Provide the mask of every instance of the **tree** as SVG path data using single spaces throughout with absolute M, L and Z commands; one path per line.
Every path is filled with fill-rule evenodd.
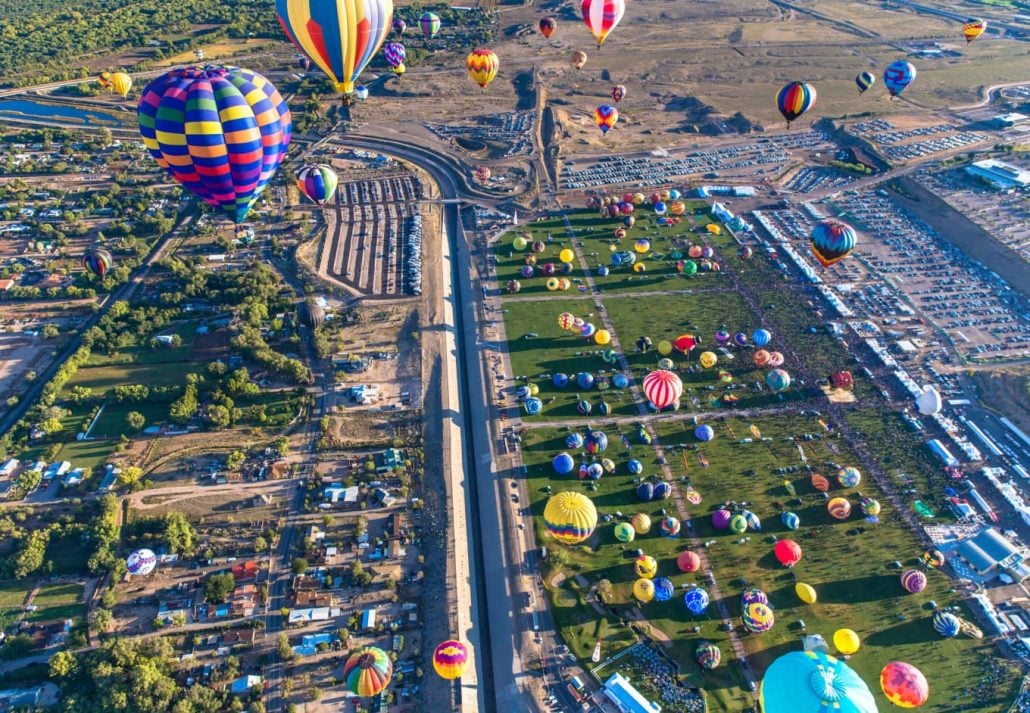
M 291 568 L 294 574 L 301 575 L 307 571 L 309 567 L 309 563 L 307 559 L 301 557 L 297 557 L 292 560 Z
M 101 633 L 107 633 L 113 618 L 111 613 L 108 609 L 98 608 L 94 613 L 94 625 L 97 631 Z
M 257 536 L 254 540 L 253 544 L 255 552 L 259 553 L 263 552 L 268 549 L 268 543 L 263 536 Z
M 246 459 L 246 455 L 242 451 L 234 450 L 229 455 L 227 458 L 227 469 L 231 471 L 237 471 L 242 466 Z
M 282 436 L 275 440 L 275 447 L 276 449 L 282 457 L 286 457 L 289 453 L 289 441 L 286 436 Z
M 213 603 L 224 603 L 235 588 L 235 577 L 230 573 L 224 573 L 212 575 L 204 582 L 204 590 L 206 601 Z
M 118 483 L 123 486 L 130 487 L 138 483 L 143 478 L 143 469 L 137 466 L 127 466 L 121 469 L 117 476 Z
M 39 570 L 44 564 L 46 549 L 50 540 L 50 529 L 42 529 L 32 531 L 22 542 L 14 560 L 13 576 L 17 579 L 22 578 Z
M 191 554 L 196 548 L 196 533 L 193 527 L 182 513 L 172 512 L 166 515 L 164 521 L 165 528 L 164 535 L 164 541 L 171 552 L 179 554 Z
M 206 411 L 206 420 L 208 424 L 217 429 L 225 429 L 230 425 L 232 417 L 231 411 L 226 406 L 215 404 L 208 407 Z
M 131 429 L 138 432 L 146 425 L 146 419 L 144 415 L 137 411 L 130 411 L 126 417 L 126 423 Z
M 184 425 L 196 414 L 198 407 L 197 389 L 196 385 L 191 383 L 187 385 L 182 397 L 173 402 L 170 407 L 170 417 L 172 421 L 180 425 Z
M 279 657 L 284 661 L 288 661 L 293 659 L 294 653 L 289 641 L 288 635 L 284 632 L 279 634 L 276 646 L 276 651 Z
M 43 421 L 41 425 L 42 430 L 47 434 L 54 434 L 63 430 L 63 425 L 60 419 L 56 417 L 52 417 Z
M 48 340 L 56 337 L 59 335 L 60 331 L 56 324 L 48 324 L 43 327 L 42 334 L 43 338 Z

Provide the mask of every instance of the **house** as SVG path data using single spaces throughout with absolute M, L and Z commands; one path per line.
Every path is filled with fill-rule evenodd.
M 237 585 L 234 591 L 229 604 L 231 616 L 239 616 L 244 617 L 253 615 L 257 606 L 258 593 L 255 585 L 247 583 Z
M 377 501 L 384 507 L 391 507 L 397 500 L 397 498 L 389 494 L 389 492 L 382 488 L 376 488 L 374 491 L 374 495 Z
M 72 619 L 56 619 L 30 624 L 23 622 L 21 626 L 23 633 L 27 633 L 32 639 L 37 649 L 44 649 L 62 646 L 66 641 L 73 624 Z
M 291 586 L 294 592 L 307 591 L 317 591 L 322 589 L 322 582 L 318 579 L 302 575 L 296 575 Z
M 250 692 L 253 688 L 262 686 L 263 680 L 261 676 L 252 674 L 239 677 L 231 682 L 230 686 L 230 690 L 233 695 L 244 695 Z
M 245 562 L 236 564 L 232 567 L 231 572 L 234 578 L 237 583 L 243 582 L 255 579 L 259 571 L 259 564 L 255 561 L 247 561 Z
M 77 468 L 66 473 L 61 482 L 63 487 L 68 488 L 74 487 L 82 483 L 84 478 L 84 468 Z
M 389 557 L 392 559 L 399 559 L 406 556 L 406 549 L 399 540 L 391 540 L 389 544 Z
M 24 689 L 10 689 L 0 690 L 0 711 L 19 710 L 36 710 L 42 700 L 43 686 L 36 686 L 36 687 Z
M 221 645 L 231 648 L 239 646 L 252 646 L 255 644 L 259 634 L 259 629 L 234 629 L 224 633 L 221 638 Z
M 288 622 L 290 625 L 318 621 L 327 621 L 334 616 L 333 612 L 337 612 L 336 616 L 340 610 L 327 607 L 319 607 L 317 608 L 309 608 L 291 609 L 289 613 Z
M 623 713 L 661 713 L 661 706 L 654 702 L 650 702 L 623 676 L 619 673 L 615 673 L 605 682 L 603 690 L 606 697 Z
M 0 292 L 5 292 L 11 290 L 15 285 L 15 280 L 11 279 L 0 279 Z
M 307 539 L 315 543 L 320 542 L 325 538 L 325 532 L 317 525 L 311 525 L 309 528 L 306 539 Z
M 358 486 L 343 487 L 342 483 L 332 483 L 324 489 L 323 496 L 325 500 L 332 504 L 343 503 L 345 506 L 352 507 L 357 505 L 359 498 L 360 490 Z
M 0 465 L 0 477 L 8 477 L 13 475 L 20 465 L 20 461 L 16 458 L 12 458 Z
M 405 460 L 403 451 L 395 448 L 390 448 L 383 452 L 375 454 L 374 459 L 377 473 L 381 474 L 395 470 L 395 469 L 404 467 Z
M 105 470 L 105 474 L 100 483 L 98 489 L 100 493 L 106 493 L 113 490 L 117 482 L 117 476 L 114 468 L 108 465 Z
M 294 598 L 294 606 L 300 608 L 316 608 L 329 607 L 335 604 L 334 598 L 331 592 L 300 591 L 295 593 Z
M 43 474 L 43 480 L 52 480 L 53 478 L 62 476 L 68 472 L 71 468 L 71 462 L 66 461 L 52 463 Z
M 173 619 L 181 619 L 186 622 L 190 622 L 190 613 L 193 607 L 193 603 L 192 599 L 186 598 L 184 599 L 177 599 L 163 600 L 159 602 L 158 617 L 166 624 L 170 624 Z
M 153 339 L 159 344 L 163 346 L 172 346 L 174 339 L 174 335 L 158 335 Z
M 360 628 L 363 630 L 371 630 L 375 629 L 376 623 L 376 612 L 375 607 L 362 611 L 360 618 Z

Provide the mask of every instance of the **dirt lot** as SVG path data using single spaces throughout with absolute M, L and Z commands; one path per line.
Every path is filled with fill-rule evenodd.
M 974 372 L 974 380 L 980 391 L 980 400 L 996 411 L 1005 415 L 1025 432 L 1030 432 L 1030 371 L 1028 367 L 1007 369 L 999 369 L 988 371 L 982 370 Z

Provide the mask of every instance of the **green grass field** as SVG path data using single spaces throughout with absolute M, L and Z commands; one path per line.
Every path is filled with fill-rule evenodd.
M 5 631 L 16 622 L 25 603 L 25 599 L 33 584 L 33 580 L 10 581 L 0 582 L 0 630 Z
M 47 621 L 57 619 L 80 619 L 85 616 L 86 608 L 84 604 L 79 602 L 83 592 L 83 585 L 75 583 L 60 583 L 41 586 L 31 602 L 38 610 L 26 614 L 26 621 Z
M 861 635 L 864 647 L 849 661 L 876 692 L 879 668 L 892 659 L 908 660 L 926 672 L 934 694 L 925 709 L 944 712 L 963 704 L 982 711 L 1004 710 L 1013 695 L 1016 675 L 974 700 L 969 692 L 978 685 L 990 646 L 968 638 L 943 640 L 931 627 L 931 600 L 943 607 L 959 604 L 944 573 L 929 571 L 929 587 L 917 596 L 904 593 L 894 561 L 917 567 L 923 549 L 869 477 L 847 494 L 836 487 L 830 495 L 848 495 L 853 511 L 847 523 L 828 516 L 825 496 L 812 488 L 806 466 L 829 477 L 835 487 L 838 467 L 860 463 L 845 441 L 821 424 L 830 417 L 800 414 L 790 401 L 805 398 L 815 409 L 825 402 L 813 383 L 838 368 L 855 368 L 847 351 L 827 334 L 805 295 L 795 293 L 763 255 L 743 263 L 734 254 L 715 289 L 691 287 L 692 292 L 642 296 L 623 282 L 604 289 L 603 305 L 637 384 L 660 357 L 635 352 L 636 337 L 648 335 L 654 344 L 686 332 L 700 335 L 704 341 L 690 356 L 672 355 L 685 386 L 680 416 L 662 415 L 654 421 L 679 490 L 691 484 L 703 495 L 703 503 L 688 510 L 699 542 L 712 541 L 706 553 L 732 619 L 739 621 L 739 596 L 745 585 L 766 590 L 778 621 L 770 633 L 741 636 L 751 665 L 761 672 L 777 655 L 800 648 L 801 625 L 831 641 L 835 629 L 849 626 Z M 719 631 L 715 602 L 702 617 L 693 617 L 682 603 L 684 588 L 704 584 L 701 574 L 683 574 L 675 566 L 675 555 L 687 546 L 686 539 L 661 537 L 657 523 L 665 513 L 677 514 L 675 501 L 640 503 L 626 462 L 633 457 L 643 463 L 643 477 L 662 474 L 654 449 L 640 442 L 633 419 L 619 423 L 594 412 L 589 423 L 607 433 L 614 472 L 592 482 L 555 474 L 550 461 L 563 450 L 570 429 L 534 428 L 529 417 L 522 450 L 535 528 L 553 558 L 544 579 L 553 613 L 567 644 L 577 656 L 587 660 L 599 640 L 606 657 L 633 643 L 644 630 L 680 663 L 688 682 L 703 687 L 712 711 L 738 711 L 751 705 L 725 632 Z M 583 419 L 574 409 L 577 396 L 600 397 L 552 387 L 550 373 L 613 370 L 600 356 L 601 347 L 559 330 L 556 315 L 566 310 L 600 326 L 600 308 L 577 294 L 526 300 L 522 294 L 506 297 L 504 307 L 514 373 L 538 385 L 545 406 L 541 419 Z M 938 506 L 941 476 L 918 439 L 881 400 L 870 385 L 858 380 L 859 405 L 846 418 L 888 475 L 912 486 L 930 505 Z M 752 366 L 751 350 L 733 350 L 733 361 L 720 354 L 720 366 L 704 371 L 696 362 L 699 351 L 712 346 L 714 330 L 751 332 L 760 325 L 774 333 L 769 348 L 785 352 L 787 370 L 807 384 L 778 396 L 759 386 L 765 372 Z M 589 494 L 601 516 L 595 535 L 582 546 L 564 547 L 545 538 L 541 516 L 549 493 L 568 489 Z M 633 554 L 638 547 L 659 561 L 658 576 L 669 577 L 677 589 L 670 602 L 632 602 Z M 763 531 L 739 536 L 712 529 L 709 511 L 726 500 L 743 501 L 763 520 Z M 642 511 L 656 523 L 650 532 L 625 545 L 614 539 L 614 523 Z M 788 534 L 802 546 L 805 556 L 793 570 L 782 568 L 771 554 L 774 542 Z M 692 658 L 700 638 L 720 644 L 724 663 L 713 672 L 702 673 Z M 710 444 L 696 441 L 694 420 L 682 416 L 691 410 L 717 413 L 706 421 L 717 434 Z M 602 397 L 612 403 L 612 416 L 638 414 L 630 391 L 611 391 Z M 721 405 L 720 368 L 730 370 L 739 400 L 735 408 Z M 858 492 L 882 504 L 878 524 L 863 520 Z M 817 588 L 819 602 L 804 606 L 793 592 L 797 580 Z M 797 513 L 803 526 L 789 533 L 779 519 L 785 508 Z M 733 411 L 745 407 L 765 407 L 772 411 L 744 419 Z M 636 671 L 626 671 L 648 696 L 658 693 Z M 529 224 L 531 230 L 557 234 L 558 222 Z M 607 609 L 590 593 L 599 584 L 608 589 Z M 732 237 L 712 236 L 715 250 L 729 250 Z M 754 424 L 766 440 L 745 444 Z M 578 211 L 574 219 L 586 224 L 596 219 Z M 783 483 L 789 477 L 797 494 L 791 497 Z M 517 270 L 522 260 L 515 256 L 507 269 Z M 570 451 L 578 463 L 590 457 Z M 560 249 L 555 240 L 544 254 Z

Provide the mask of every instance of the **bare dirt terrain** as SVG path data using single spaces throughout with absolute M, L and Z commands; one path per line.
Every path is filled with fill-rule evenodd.
M 980 391 L 981 401 L 996 411 L 1004 414 L 1025 432 L 1030 432 L 1030 392 L 1027 387 L 1030 383 L 1030 368 L 1023 367 L 1010 369 L 1004 368 L 974 372 L 974 379 Z

